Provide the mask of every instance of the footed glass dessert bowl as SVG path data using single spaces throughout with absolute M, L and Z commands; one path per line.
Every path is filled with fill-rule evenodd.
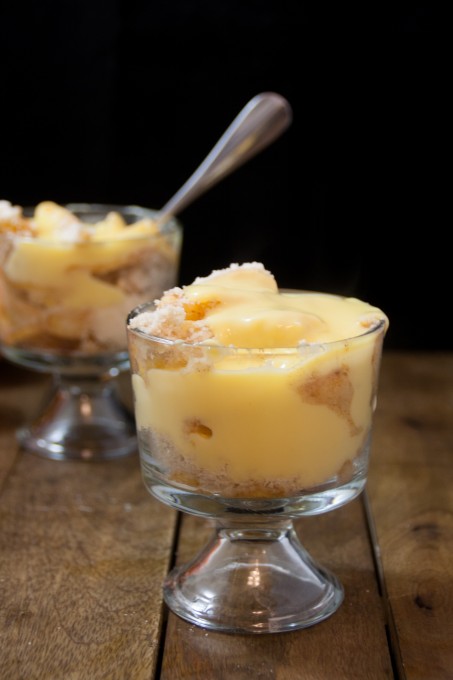
M 150 493 L 165 503 L 184 512 L 214 519 L 217 524 L 211 541 L 191 563 L 173 569 L 164 583 L 164 597 L 171 610 L 187 621 L 217 631 L 258 633 L 281 632 L 313 625 L 334 613 L 343 600 L 343 589 L 337 578 L 311 558 L 295 533 L 292 519 L 334 510 L 358 496 L 366 483 L 373 411 L 375 407 L 382 344 L 388 322 L 384 314 L 360 301 L 322 294 L 296 293 L 280 294 L 267 288 L 262 272 L 252 266 L 214 274 L 185 288 L 167 292 L 157 305 L 144 305 L 131 312 L 128 321 L 129 350 L 143 480 Z M 349 317 L 357 333 L 339 340 L 295 341 L 297 334 L 327 338 L 338 331 L 326 330 L 328 316 Z M 249 346 L 260 335 L 265 346 Z M 279 344 L 284 336 L 291 342 L 285 347 Z M 228 337 L 231 343 L 216 344 Z
M 37 371 L 50 373 L 53 377 L 51 392 L 36 419 L 17 432 L 23 448 L 53 459 L 101 460 L 120 457 L 136 451 L 137 442 L 134 418 L 118 396 L 115 378 L 130 367 L 124 321 L 131 307 L 158 296 L 177 280 L 182 236 L 181 224 L 173 219 L 158 229 L 152 219 L 156 212 L 141 207 L 91 204 L 72 204 L 63 207 L 51 202 L 44 202 L 26 211 L 1 200 L 0 205 L 0 351 L 8 360 Z

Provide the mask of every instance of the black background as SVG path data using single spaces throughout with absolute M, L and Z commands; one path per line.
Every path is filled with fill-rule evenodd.
M 158 2 L 138 0 L 44 0 L 37 2 L 6 4 L 0 12 L 1 98 L 0 197 L 26 206 L 42 200 L 131 203 L 160 208 L 192 173 L 245 103 L 260 91 L 278 91 L 292 103 L 294 123 L 280 139 L 181 213 L 185 231 L 180 284 L 233 262 L 260 260 L 274 273 L 281 287 L 298 287 L 357 296 L 385 309 L 391 321 L 387 347 L 410 349 L 452 349 L 447 319 L 450 312 L 450 215 L 447 184 L 450 158 L 447 148 L 447 100 L 452 85 L 447 66 L 447 46 L 451 36 L 448 19 L 429 4 L 356 3 L 353 8 L 335 4 L 261 0 L 173 0 Z

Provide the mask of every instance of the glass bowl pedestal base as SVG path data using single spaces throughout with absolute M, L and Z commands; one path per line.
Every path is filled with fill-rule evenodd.
M 335 576 L 315 563 L 299 541 L 291 521 L 268 518 L 252 518 L 248 515 L 247 519 L 218 520 L 213 538 L 192 562 L 170 572 L 164 584 L 164 598 L 170 609 L 184 619 L 207 629 L 235 633 L 273 633 L 308 627 L 332 615 L 343 601 L 343 588 Z
M 78 460 L 95 461 L 112 459 L 129 455 L 136 451 L 137 446 L 135 424 L 133 417 L 128 412 L 117 395 L 113 379 L 105 382 L 98 377 L 94 377 L 74 380 L 65 376 L 54 376 L 51 394 L 41 412 L 33 422 L 19 429 L 17 433 L 18 439 L 23 448 L 44 457 L 56 460 Z
M 46 395 L 41 409 L 35 419 L 18 430 L 17 437 L 22 447 L 43 457 L 58 460 L 103 461 L 130 455 L 137 451 L 137 437 L 134 417 L 119 396 L 116 379 L 121 372 L 129 369 L 129 360 L 127 352 L 107 353 L 103 355 L 66 356 L 44 351 L 28 350 L 3 346 L 2 353 L 12 362 L 41 373 L 50 373 L 52 377 L 51 393 Z

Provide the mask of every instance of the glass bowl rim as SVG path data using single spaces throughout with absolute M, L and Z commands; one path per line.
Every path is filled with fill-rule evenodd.
M 182 233 L 183 226 L 180 220 L 176 217 L 172 216 L 159 227 L 159 231 L 155 234 L 145 235 L 137 235 L 127 238 L 91 240 L 87 241 L 78 241 L 38 238 L 26 234 L 16 233 L 9 234 L 15 241 L 39 243 L 45 245 L 63 245 L 92 246 L 101 245 L 107 243 L 127 241 L 150 241 L 163 235 L 168 236 Z M 84 202 L 80 203 L 72 202 L 70 203 L 59 203 L 58 205 L 76 213 L 80 213 L 93 211 L 106 215 L 110 212 L 118 212 L 122 214 L 129 212 L 136 215 L 138 221 L 145 218 L 153 219 L 159 212 L 158 210 L 133 204 L 88 203 Z M 36 205 L 32 206 L 28 205 L 23 207 L 24 216 L 32 218 Z M 136 223 L 132 222 L 130 226 Z
M 131 320 L 154 305 L 154 302 L 148 301 L 137 306 L 128 313 L 126 322 L 127 332 L 135 335 L 145 340 L 152 341 L 158 344 L 170 347 L 189 349 L 198 348 L 215 351 L 221 350 L 233 353 L 264 355 L 262 354 L 277 355 L 297 355 L 307 349 L 326 348 L 353 343 L 373 334 L 385 333 L 388 327 L 388 319 L 384 313 L 382 318 L 377 318 L 375 322 L 362 333 L 337 340 L 322 342 L 313 342 L 301 343 L 297 346 L 283 347 L 243 347 L 232 345 L 225 345 L 209 343 L 208 341 L 191 343 L 177 339 L 171 339 L 153 335 L 138 328 L 131 328 L 129 324 Z M 346 296 L 324 293 L 344 300 Z M 309 292 L 316 293 L 316 291 L 298 291 L 302 292 Z

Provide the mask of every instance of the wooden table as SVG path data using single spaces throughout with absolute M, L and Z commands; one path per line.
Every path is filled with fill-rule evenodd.
M 188 624 L 167 611 L 162 601 L 161 582 L 171 565 L 194 554 L 211 530 L 206 521 L 178 514 L 149 496 L 142 485 L 137 455 L 122 461 L 101 464 L 53 462 L 18 450 L 14 432 L 34 408 L 48 379 L 0 361 L 0 679 L 5 680 L 141 680 L 162 679 L 243 680 L 323 680 L 404 678 L 422 680 L 453 679 L 453 354 L 388 353 L 384 356 L 367 494 L 337 511 L 296 522 L 301 538 L 314 557 L 337 574 L 345 587 L 345 602 L 332 617 L 314 627 L 289 633 L 257 636 L 212 633 Z

